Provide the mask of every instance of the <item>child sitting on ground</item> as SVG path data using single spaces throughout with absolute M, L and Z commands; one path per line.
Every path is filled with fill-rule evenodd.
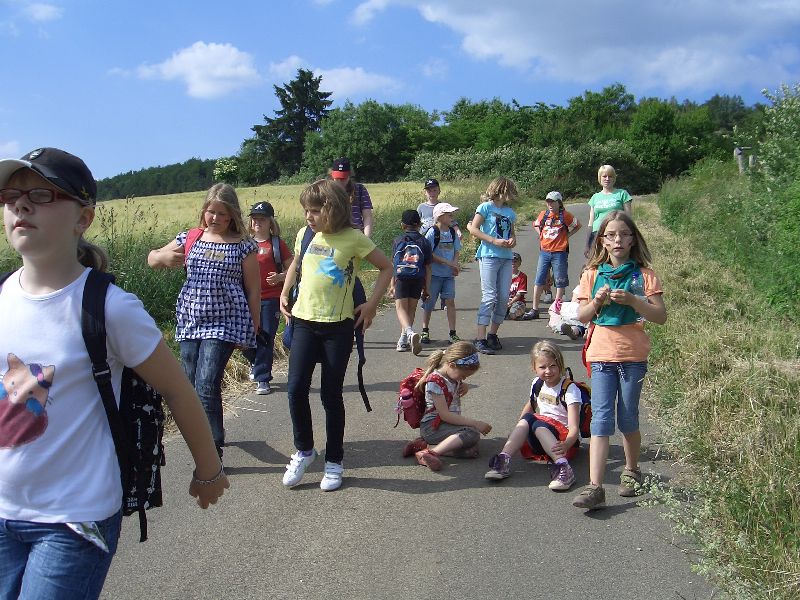
M 507 304 L 508 308 L 506 318 L 513 320 L 521 320 L 525 313 L 525 296 L 527 292 L 527 275 L 520 270 L 521 260 L 521 254 L 514 252 L 512 260 L 512 277 Z
M 425 392 L 426 408 L 420 424 L 420 438 L 410 443 L 421 447 L 415 453 L 418 463 L 438 472 L 443 466 L 440 456 L 449 456 L 461 458 L 474 458 L 478 456 L 478 444 L 481 434 L 486 435 L 493 429 L 488 423 L 462 416 L 461 400 L 469 389 L 464 380 L 476 372 L 480 366 L 479 356 L 474 344 L 460 340 L 446 349 L 433 352 L 428 360 L 426 372 L 416 386 L 424 386 Z M 404 451 L 404 455 L 410 455 L 409 451 Z
M 578 310 L 580 306 L 579 302 L 569 301 L 551 305 L 549 309 L 549 321 L 548 326 L 552 329 L 554 333 L 566 335 L 571 339 L 575 340 L 585 335 L 586 327 L 577 317 Z M 572 293 L 574 299 L 578 293 L 579 286 L 576 286 Z
M 548 488 L 555 491 L 566 491 L 574 484 L 575 476 L 568 460 L 576 455 L 579 443 L 580 410 L 582 401 L 580 391 L 574 383 L 568 386 L 562 402 L 561 393 L 565 370 L 563 356 L 558 348 L 551 341 L 540 341 L 531 350 L 532 368 L 536 376 L 532 384 L 530 400 L 522 411 L 519 421 L 511 433 L 502 451 L 490 459 L 490 470 L 485 474 L 485 479 L 500 480 L 510 477 L 510 462 L 513 455 L 521 450 L 531 458 L 542 458 L 551 462 L 551 481 Z M 542 384 L 537 395 L 534 390 L 541 379 Z
M 432 253 L 430 243 L 418 232 L 421 222 L 418 212 L 410 209 L 402 212 L 401 223 L 403 233 L 394 240 L 392 249 L 393 263 L 393 271 L 389 294 L 395 299 L 395 307 L 401 331 L 396 348 L 398 352 L 412 351 L 417 356 L 421 351 L 421 339 L 419 334 L 413 331 L 413 325 L 418 302 L 421 296 L 425 301 L 429 295 L 428 291 L 430 286 Z

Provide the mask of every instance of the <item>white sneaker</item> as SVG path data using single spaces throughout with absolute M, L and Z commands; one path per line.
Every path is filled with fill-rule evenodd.
M 402 334 L 398 340 L 396 348 L 396 352 L 407 352 L 411 350 L 411 346 L 408 342 L 407 338 L 405 334 Z
M 552 303 L 553 299 L 553 297 L 552 292 L 547 291 L 543 293 L 541 300 L 544 303 Z
M 410 345 L 413 355 L 419 355 L 422 349 L 421 341 L 421 337 L 419 333 L 412 332 L 409 338 Z
M 248 376 L 250 381 L 255 381 L 255 377 L 252 367 L 249 371 L 249 375 Z
M 326 461 L 324 469 L 324 476 L 320 483 L 320 488 L 324 491 L 333 491 L 341 487 L 342 483 L 343 466 L 340 464 Z
M 315 459 L 318 455 L 317 450 L 312 450 L 312 454 L 308 456 L 302 456 L 299 450 L 292 455 L 289 463 L 286 467 L 286 472 L 283 477 L 283 484 L 288 487 L 294 486 L 299 483 L 308 467 Z

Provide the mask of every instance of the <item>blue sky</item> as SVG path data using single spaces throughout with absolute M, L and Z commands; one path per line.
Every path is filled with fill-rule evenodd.
M 562 105 L 586 90 L 598 91 L 617 80 L 638 98 L 650 96 L 704 101 L 716 93 L 741 95 L 748 104 L 764 100 L 760 90 L 800 82 L 800 3 L 796 0 L 625 0 L 544 2 L 537 0 L 371 0 L 221 1 L 0 0 L 0 72 L 6 92 L 0 95 L 0 156 L 18 156 L 38 146 L 57 146 L 83 157 L 98 179 L 144 167 L 235 154 L 251 127 L 278 108 L 272 85 L 291 80 L 300 66 L 323 76 L 322 88 L 334 92 L 335 105 L 372 99 L 392 103 L 414 103 L 428 110 L 448 110 L 459 97 Z

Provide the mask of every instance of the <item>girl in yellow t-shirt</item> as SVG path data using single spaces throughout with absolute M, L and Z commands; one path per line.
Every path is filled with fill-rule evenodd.
M 295 256 L 288 270 L 280 299 L 281 313 L 293 320 L 294 330 L 290 355 L 287 387 L 296 451 L 286 468 L 282 483 L 290 487 L 299 483 L 305 471 L 317 456 L 314 445 L 309 393 L 313 373 L 317 362 L 321 363 L 321 399 L 326 415 L 327 438 L 324 474 L 320 486 L 323 491 L 332 491 L 341 487 L 345 415 L 342 387 L 353 343 L 354 327 L 368 328 L 374 318 L 379 300 L 387 289 L 391 276 L 391 263 L 369 238 L 351 224 L 349 199 L 343 188 L 330 180 L 320 180 L 306 187 L 301 194 L 300 202 L 304 209 L 307 226 L 315 233 L 304 254 L 300 250 L 306 227 L 298 232 L 295 244 Z M 372 293 L 364 304 L 354 308 L 353 291 L 362 257 L 380 271 Z M 290 294 L 299 272 L 302 281 L 295 304 L 290 307 Z
M 602 486 L 609 449 L 609 437 L 615 431 L 615 421 L 624 438 L 625 467 L 622 472 L 619 494 L 625 498 L 641 494 L 642 474 L 638 464 L 641 442 L 639 426 L 639 399 L 646 370 L 650 344 L 641 319 L 663 325 L 667 317 L 660 280 L 650 268 L 651 256 L 644 239 L 632 219 L 624 211 L 613 211 L 604 219 L 598 231 L 587 266 L 581 277 L 578 318 L 583 323 L 593 322 L 587 339 L 586 360 L 591 363 L 592 411 L 590 450 L 590 483 L 572 503 L 577 507 L 587 509 L 597 508 L 605 504 L 605 491 Z

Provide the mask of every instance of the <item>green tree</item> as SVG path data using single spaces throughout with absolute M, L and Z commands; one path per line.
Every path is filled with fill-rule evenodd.
M 255 142 L 246 147 L 249 158 L 257 161 L 271 163 L 273 168 L 262 166 L 261 174 L 268 177 L 272 172 L 277 172 L 278 176 L 286 176 L 293 175 L 300 169 L 306 137 L 310 132 L 318 131 L 321 121 L 327 114 L 332 102 L 329 98 L 332 92 L 320 91 L 321 76 L 316 78 L 311 70 L 298 69 L 296 78 L 281 86 L 273 86 L 281 107 L 272 118 L 264 116 L 265 125 L 253 125 Z M 249 171 L 259 171 L 250 167 Z
M 641 100 L 627 131 L 627 141 L 634 153 L 641 162 L 662 178 L 671 173 L 675 162 L 674 150 L 675 146 L 676 116 L 677 111 L 674 105 L 655 98 Z

